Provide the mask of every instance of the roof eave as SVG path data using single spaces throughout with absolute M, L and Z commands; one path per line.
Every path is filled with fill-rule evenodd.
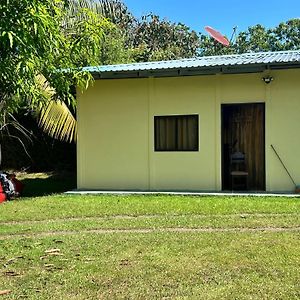
M 113 79 L 132 78 L 167 77 L 195 76 L 205 75 L 226 74 L 233 74 L 256 73 L 260 73 L 266 70 L 274 70 L 285 69 L 300 68 L 300 63 L 298 62 L 293 63 L 290 62 L 286 63 L 259 64 L 239 65 L 218 66 L 210 67 L 200 67 L 178 68 L 147 70 L 121 71 L 113 72 L 114 71 L 99 72 L 97 71 L 91 72 L 95 80 L 96 79 Z

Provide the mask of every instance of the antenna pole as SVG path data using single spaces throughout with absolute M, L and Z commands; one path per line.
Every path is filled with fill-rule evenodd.
M 230 40 L 230 44 L 232 41 L 234 36 L 236 36 L 236 34 L 238 26 L 234 26 L 233 29 L 232 35 Z

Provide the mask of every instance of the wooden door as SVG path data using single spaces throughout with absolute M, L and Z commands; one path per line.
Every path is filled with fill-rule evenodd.
M 244 104 L 222 105 L 222 182 L 223 190 L 231 190 L 230 163 L 230 155 L 237 151 L 243 152 L 245 154 L 246 162 L 246 167 L 249 174 L 248 177 L 248 190 L 261 191 L 265 190 L 265 107 L 263 103 L 257 103 L 253 104 Z

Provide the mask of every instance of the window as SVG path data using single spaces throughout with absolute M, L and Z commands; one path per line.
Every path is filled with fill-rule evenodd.
M 199 151 L 199 140 L 198 136 L 199 128 L 198 130 L 199 116 L 197 115 L 180 115 L 176 116 L 154 116 L 155 136 L 155 151 Z

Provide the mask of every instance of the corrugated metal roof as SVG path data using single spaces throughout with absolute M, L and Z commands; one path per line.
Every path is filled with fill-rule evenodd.
M 240 68 L 260 65 L 261 66 L 273 65 L 276 66 L 295 65 L 300 67 L 300 50 L 296 50 L 294 51 L 264 52 L 239 54 L 235 55 L 231 55 L 211 56 L 177 60 L 151 62 L 126 64 L 86 67 L 82 70 L 95 74 L 99 74 L 100 78 L 101 74 L 110 73 L 115 73 L 113 74 L 121 73 L 123 74 L 135 72 L 164 71 L 167 73 L 172 70 L 199 70 L 203 69 L 208 70 L 223 67 L 240 67 Z

